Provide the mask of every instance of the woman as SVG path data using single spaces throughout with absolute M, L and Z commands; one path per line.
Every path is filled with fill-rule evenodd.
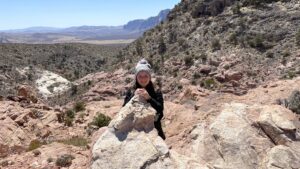
M 156 115 L 154 125 L 157 130 L 160 137 L 165 140 L 165 136 L 161 126 L 161 120 L 163 117 L 164 102 L 162 92 L 159 90 L 155 91 L 153 84 L 151 80 L 151 67 L 147 60 L 143 59 L 139 61 L 135 68 L 135 84 L 132 89 L 132 90 L 129 89 L 126 93 L 126 97 L 125 97 L 123 106 L 125 106 L 130 100 L 134 95 L 139 95 L 139 96 L 144 98 L 147 102 L 151 104 L 151 105 L 156 111 Z

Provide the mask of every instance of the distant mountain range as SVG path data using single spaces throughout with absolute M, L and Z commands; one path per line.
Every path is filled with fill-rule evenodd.
M 146 19 L 139 19 L 131 21 L 124 25 L 118 26 L 81 26 L 65 28 L 45 27 L 32 27 L 23 29 L 7 30 L 0 31 L 0 43 L 61 43 L 78 42 L 97 43 L 97 41 L 101 41 L 106 40 L 106 41 L 117 40 L 130 40 L 135 39 L 142 35 L 144 31 L 145 31 L 154 27 L 162 21 L 166 19 L 168 14 L 171 10 L 167 9 L 160 12 L 157 16 Z

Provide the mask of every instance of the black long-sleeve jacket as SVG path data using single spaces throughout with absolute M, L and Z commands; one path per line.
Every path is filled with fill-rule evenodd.
M 155 121 L 157 122 L 161 120 L 163 117 L 164 104 L 163 95 L 161 91 L 157 91 L 154 93 L 150 93 L 148 94 L 152 97 L 148 100 L 147 100 L 156 111 L 156 116 L 157 116 Z M 124 100 L 123 107 L 127 104 L 134 95 L 134 91 L 128 90 L 126 93 L 125 99 Z

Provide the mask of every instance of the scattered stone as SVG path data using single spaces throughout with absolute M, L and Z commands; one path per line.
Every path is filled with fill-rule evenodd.
M 220 73 L 215 75 L 214 76 L 217 81 L 218 81 L 222 83 L 225 82 L 225 75 L 224 75 Z
M 206 74 L 206 75 L 210 73 L 212 69 L 211 66 L 206 65 L 202 65 L 199 70 L 200 73 L 205 74 Z
M 32 153 L 35 154 L 33 155 L 37 157 L 38 156 L 41 154 L 40 150 L 33 150 Z
M 243 75 L 241 72 L 229 70 L 224 73 L 226 81 L 232 81 L 230 80 L 240 81 L 238 80 L 242 79 Z

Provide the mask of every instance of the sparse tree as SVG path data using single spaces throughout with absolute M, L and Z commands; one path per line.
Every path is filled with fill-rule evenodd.
M 141 40 L 140 39 L 136 41 L 136 51 L 139 56 L 142 56 L 143 54 L 143 49 Z
M 164 37 L 160 37 L 159 40 L 158 53 L 161 55 L 163 55 L 166 51 L 167 50 L 166 45 L 163 38 Z

